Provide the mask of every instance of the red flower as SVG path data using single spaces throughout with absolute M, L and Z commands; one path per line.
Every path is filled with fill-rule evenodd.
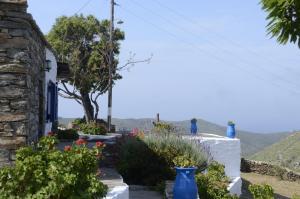
M 77 146 L 78 145 L 84 145 L 88 142 L 87 141 L 83 139 L 79 139 L 75 142 Z
M 64 151 L 70 151 L 71 150 L 71 146 L 68 145 L 64 147 Z
M 96 147 L 99 148 L 103 147 L 104 145 L 105 144 L 99 141 L 97 142 L 96 143 Z
M 102 154 L 98 153 L 96 154 L 96 158 L 100 159 L 101 155 Z
M 49 136 L 54 136 L 55 134 L 55 133 L 51 131 L 46 134 Z

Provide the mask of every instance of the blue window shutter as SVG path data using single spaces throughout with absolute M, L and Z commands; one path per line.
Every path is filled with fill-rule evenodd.
M 55 85 L 52 81 L 51 84 L 51 122 L 54 122 L 55 120 L 55 105 L 56 103 L 55 100 L 56 102 L 55 97 Z
M 49 81 L 47 88 L 47 104 L 46 115 L 46 119 L 48 123 L 51 119 L 51 84 Z
M 50 81 L 48 84 L 47 101 L 47 115 L 46 117 L 48 122 L 53 122 L 57 120 L 57 85 Z

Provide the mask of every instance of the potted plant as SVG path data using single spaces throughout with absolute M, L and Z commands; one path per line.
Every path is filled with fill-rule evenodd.
M 194 166 L 193 166 L 192 162 L 187 159 L 187 158 L 179 156 L 174 159 L 174 162 L 176 166 L 175 168 L 176 170 L 176 176 L 175 183 L 173 189 L 173 191 L 174 199 L 197 199 L 198 197 L 198 190 L 197 185 L 195 179 L 195 173 L 198 167 Z
M 236 134 L 235 129 L 235 123 L 233 121 L 229 121 L 228 123 L 227 130 L 227 137 L 231 138 L 235 138 Z

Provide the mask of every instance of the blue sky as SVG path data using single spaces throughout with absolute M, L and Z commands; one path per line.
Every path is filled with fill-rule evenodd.
M 300 49 L 291 44 L 283 46 L 276 43 L 276 39 L 271 39 L 266 34 L 265 26 L 267 23 L 265 19 L 266 15 L 261 9 L 258 1 L 251 1 L 229 0 L 225 1 L 213 0 L 208 1 L 200 0 L 175 1 L 167 0 L 118 0 L 120 6 L 116 7 L 116 19 L 121 19 L 125 23 L 119 26 L 126 32 L 126 39 L 122 44 L 120 62 L 125 63 L 131 52 L 136 54 L 136 59 L 144 59 L 153 54 L 153 58 L 150 64 L 145 63 L 137 65 L 129 71 L 122 71 L 123 79 L 118 82 L 113 91 L 113 116 L 120 118 L 136 118 L 153 117 L 159 112 L 162 118 L 168 120 L 181 120 L 196 117 L 220 124 L 226 124 L 228 120 L 234 120 L 238 128 L 258 132 L 268 132 L 285 131 L 300 129 L 300 83 L 299 79 L 300 71 Z M 64 14 L 70 16 L 77 12 L 85 14 L 92 14 L 101 19 L 109 18 L 109 0 L 91 0 L 88 5 L 86 0 L 29 0 L 29 11 L 33 16 L 44 33 L 48 33 L 56 18 Z M 73 101 L 59 98 L 59 115 L 65 117 L 78 117 L 83 115 L 83 109 Z M 101 106 L 101 117 L 106 118 L 107 95 L 100 98 Z

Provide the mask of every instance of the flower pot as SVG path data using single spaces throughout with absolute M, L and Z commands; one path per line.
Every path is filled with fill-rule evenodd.
M 195 120 L 194 122 L 192 119 L 191 124 L 191 134 L 195 135 L 197 132 L 197 121 Z
M 235 138 L 236 134 L 235 129 L 235 125 L 233 124 L 229 124 L 227 128 L 227 137 L 231 138 Z
M 197 185 L 195 181 L 195 173 L 196 169 L 195 167 L 185 168 L 180 167 L 176 167 L 176 174 L 177 172 L 175 183 L 173 190 L 174 199 L 197 199 L 198 193 Z

